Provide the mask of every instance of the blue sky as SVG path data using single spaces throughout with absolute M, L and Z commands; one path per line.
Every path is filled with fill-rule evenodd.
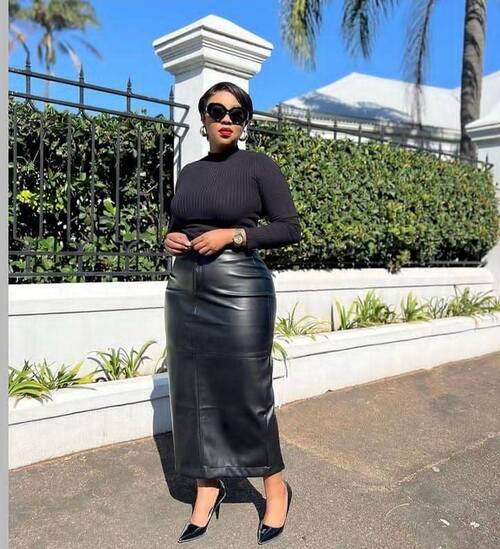
M 257 75 L 250 81 L 250 92 L 256 110 L 267 110 L 280 101 L 299 95 L 328 84 L 354 71 L 387 78 L 403 79 L 402 57 L 408 20 L 410 0 L 402 0 L 401 7 L 394 11 L 393 16 L 379 27 L 370 59 L 354 58 L 347 53 L 341 37 L 340 27 L 342 1 L 331 1 L 327 7 L 317 42 L 315 71 L 308 70 L 295 62 L 280 37 L 279 0 L 255 0 L 251 3 L 228 0 L 185 0 L 181 2 L 164 0 L 94 0 L 93 4 L 101 25 L 100 29 L 89 28 L 85 36 L 103 56 L 101 61 L 83 46 L 73 31 L 64 34 L 77 50 L 84 67 L 86 81 L 125 90 L 129 75 L 135 92 L 167 99 L 174 77 L 163 69 L 151 45 L 154 39 L 185 26 L 206 15 L 213 14 L 226 18 L 271 42 L 274 46 L 274 50 Z M 430 39 L 430 54 L 426 74 L 426 84 L 444 87 L 460 86 L 464 10 L 465 0 L 439 0 L 434 11 Z M 500 70 L 500 0 L 489 0 L 484 69 L 485 74 Z M 58 60 L 54 68 L 55 75 L 72 79 L 78 78 L 76 69 L 68 59 L 58 52 Z M 39 32 L 30 35 L 28 43 L 32 52 L 32 69 L 44 72 L 35 55 Z M 19 67 L 24 66 L 24 51 L 18 46 L 10 56 L 9 65 Z M 61 97 L 77 97 L 76 93 L 60 92 L 52 85 L 50 95 Z M 19 89 L 19 77 L 11 76 L 11 85 Z M 100 100 L 98 104 L 117 107 L 118 103 Z M 42 88 L 38 86 L 33 89 L 41 93 Z M 145 105 L 133 104 L 133 109 Z

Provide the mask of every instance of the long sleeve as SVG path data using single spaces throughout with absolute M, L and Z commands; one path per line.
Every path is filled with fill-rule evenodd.
M 274 248 L 298 242 L 301 237 L 300 222 L 289 187 L 279 167 L 273 159 L 262 153 L 256 159 L 256 175 L 259 185 L 259 190 L 263 208 L 263 215 L 269 218 L 270 223 L 263 226 L 245 228 L 247 238 L 246 247 L 250 249 L 257 248 Z
M 177 227 L 177 222 L 173 214 L 171 212 L 169 222 L 166 231 L 165 236 L 166 236 L 171 232 L 172 232 L 176 231 Z M 165 252 L 171 259 L 172 255 L 169 251 L 168 251 L 165 248 Z M 169 271 L 171 271 L 172 266 L 170 262 L 169 265 Z
M 176 232 L 180 227 L 179 223 L 177 221 L 174 215 L 171 212 L 169 223 L 167 227 L 167 234 L 171 232 Z
M 182 177 L 187 166 L 183 166 L 180 171 L 177 177 L 177 183 L 175 187 L 174 194 L 171 200 L 170 205 L 170 215 L 169 222 L 167 228 L 167 234 L 171 232 L 177 232 L 182 227 L 172 210 L 172 204 L 177 194 Z

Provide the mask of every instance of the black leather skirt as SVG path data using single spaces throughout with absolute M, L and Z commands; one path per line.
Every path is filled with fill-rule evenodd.
M 272 381 L 272 348 L 276 309 L 276 296 L 271 272 L 256 250 L 225 248 L 209 257 L 192 249 L 185 255 L 175 256 L 165 295 L 166 359 L 168 371 L 175 469 L 177 473 L 193 478 L 252 477 L 268 475 L 284 469 L 274 405 Z

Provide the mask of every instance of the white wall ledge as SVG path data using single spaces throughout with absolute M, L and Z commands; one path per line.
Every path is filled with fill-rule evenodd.
M 280 341 L 288 354 L 286 362 L 277 359 L 273 360 L 273 385 L 276 406 L 296 400 L 321 394 L 326 391 L 351 386 L 442 364 L 500 351 L 500 312 L 475 318 L 459 317 L 340 331 L 320 336 L 315 341 L 305 336 L 293 336 L 290 342 Z M 69 388 L 53 392 L 53 400 L 42 403 L 32 399 L 22 399 L 14 407 L 14 400 L 9 398 L 10 469 L 78 451 L 166 432 L 171 430 L 168 382 L 168 372 L 151 376 L 91 384 L 93 391 Z M 461 345 L 455 345 L 458 336 Z

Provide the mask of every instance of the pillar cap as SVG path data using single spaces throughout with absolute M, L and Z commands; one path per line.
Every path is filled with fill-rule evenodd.
M 174 75 L 178 75 L 190 71 L 209 68 L 244 78 L 249 79 L 259 72 L 262 64 L 271 55 L 273 44 L 224 18 L 211 14 L 173 32 L 155 39 L 152 43 L 155 53 L 161 58 L 164 69 Z

